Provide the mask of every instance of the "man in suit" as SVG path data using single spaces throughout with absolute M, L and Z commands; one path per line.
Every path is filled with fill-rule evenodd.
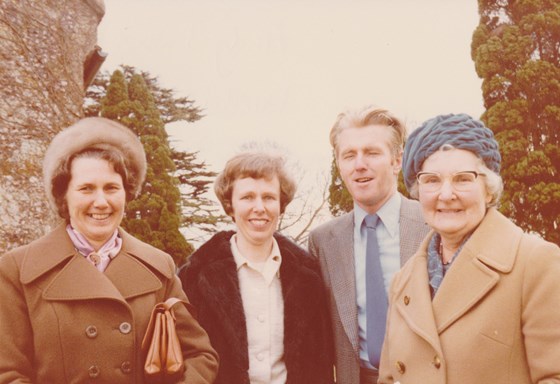
M 329 134 L 340 176 L 353 199 L 354 210 L 336 218 L 312 231 L 309 238 L 309 251 L 319 258 L 322 272 L 328 291 L 336 351 L 335 372 L 337 383 L 348 384 L 371 384 L 377 381 L 380 350 L 384 335 L 387 306 L 387 293 L 392 277 L 416 250 L 428 230 L 417 201 L 409 200 L 397 192 L 398 176 L 401 169 L 405 126 L 387 110 L 371 106 L 358 110 L 348 111 L 339 115 Z M 374 216 L 373 232 L 365 226 L 366 216 Z M 368 265 L 373 259 L 377 259 L 377 272 L 373 273 Z

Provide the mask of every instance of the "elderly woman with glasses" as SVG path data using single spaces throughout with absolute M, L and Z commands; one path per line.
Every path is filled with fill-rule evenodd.
M 381 358 L 379 383 L 458 383 L 560 383 L 560 249 L 556 245 L 526 233 L 497 211 L 496 206 L 503 188 L 499 172 L 501 159 L 493 133 L 480 122 L 464 114 L 438 116 L 426 122 L 411 134 L 405 148 L 403 170 L 406 185 L 412 196 L 419 199 L 425 219 L 432 229 L 417 252 L 395 277 L 391 286 L 386 335 Z

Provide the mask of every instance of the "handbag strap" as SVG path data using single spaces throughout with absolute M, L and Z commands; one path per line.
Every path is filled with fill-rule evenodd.
M 168 298 L 165 302 L 157 304 L 159 306 L 165 310 L 169 310 L 173 315 L 174 317 L 174 312 L 172 311 L 172 307 L 173 307 L 177 304 L 182 303 L 186 308 L 190 314 L 194 319 L 197 319 L 197 314 L 196 309 L 190 302 L 174 297 L 170 297 L 172 298 Z
M 175 297 L 170 297 L 172 298 L 168 298 L 163 304 L 163 305 L 165 308 L 165 309 L 169 310 L 174 306 L 179 303 L 182 303 L 190 310 L 188 302 Z

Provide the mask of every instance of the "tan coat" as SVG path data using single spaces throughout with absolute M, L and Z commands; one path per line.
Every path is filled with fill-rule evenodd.
M 140 241 L 120 230 L 124 242 L 121 251 L 109 265 L 105 273 L 101 273 L 82 256 L 76 253 L 63 225 L 43 238 L 8 253 L 0 258 L 0 383 L 83 383 L 87 382 L 108 383 L 143 383 L 143 358 L 140 347 L 153 305 L 170 297 L 186 298 L 175 272 L 175 267 L 170 256 Z M 194 383 L 213 383 L 217 370 L 217 355 L 210 345 L 207 335 L 184 306 L 177 306 L 177 327 L 187 368 L 183 382 Z
M 427 268 L 427 245 L 432 234 L 428 235 L 417 253 L 396 276 L 391 287 L 387 330 L 380 368 L 380 383 L 478 384 L 483 383 L 501 384 L 560 383 L 560 250 L 556 245 L 526 234 L 494 209 L 490 209 L 480 225 L 467 242 L 446 275 L 433 302 L 430 295 Z
M 355 384 L 359 383 L 360 374 L 358 312 L 357 307 L 355 274 L 354 268 L 353 213 L 351 212 L 334 219 L 324 224 L 311 232 L 309 239 L 309 249 L 311 254 L 319 258 L 323 277 L 327 287 L 335 345 L 335 363 L 337 384 Z M 400 241 L 400 260 L 402 266 L 414 253 L 429 229 L 425 222 L 418 202 L 401 197 L 401 201 L 399 225 Z

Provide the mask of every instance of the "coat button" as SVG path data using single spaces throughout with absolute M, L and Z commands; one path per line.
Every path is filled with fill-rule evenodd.
M 441 361 L 439 357 L 439 356 L 435 355 L 437 356 L 434 356 L 432 363 L 436 369 L 439 369 L 441 366 Z
M 121 365 L 121 371 L 125 374 L 130 374 L 132 370 L 132 367 L 131 362 L 127 361 L 124 361 Z
M 403 300 L 405 305 L 409 305 L 410 301 L 410 297 L 408 296 L 404 296 Z
M 122 334 L 126 334 L 130 333 L 132 328 L 130 323 L 126 322 L 124 322 L 119 325 L 119 330 Z
M 97 337 L 98 333 L 96 326 L 90 325 L 86 328 L 85 332 L 87 337 L 92 339 Z
M 400 374 L 404 374 L 406 370 L 406 368 L 404 363 L 400 361 L 397 361 L 395 365 L 397 369 L 397 370 Z
M 90 378 L 96 378 L 99 376 L 100 372 L 100 371 L 98 367 L 99 366 L 93 365 L 89 367 L 88 372 Z

